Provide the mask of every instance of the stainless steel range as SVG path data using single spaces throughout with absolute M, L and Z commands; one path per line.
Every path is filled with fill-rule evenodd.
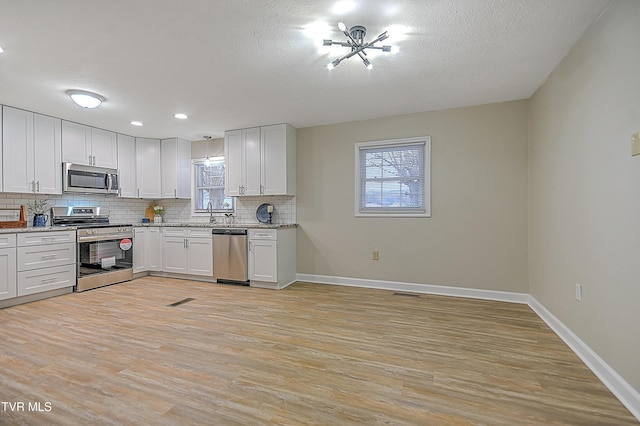
M 130 280 L 133 278 L 133 224 L 111 224 L 109 220 L 109 209 L 105 207 L 51 207 L 52 226 L 77 226 L 77 283 L 75 290 L 79 292 L 103 286 Z

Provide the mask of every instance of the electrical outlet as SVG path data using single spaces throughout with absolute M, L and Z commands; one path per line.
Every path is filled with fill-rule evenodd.
M 632 135 L 632 146 L 631 144 L 632 152 L 632 156 L 639 155 L 640 155 L 640 132 L 637 132 Z
M 582 301 L 582 285 L 578 283 L 576 283 L 575 286 L 575 296 L 577 301 Z
M 372 252 L 372 260 L 379 260 L 379 250 L 378 252 L 377 250 Z

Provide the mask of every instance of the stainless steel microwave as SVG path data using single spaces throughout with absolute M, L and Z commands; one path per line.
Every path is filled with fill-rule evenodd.
M 95 194 L 118 195 L 119 191 L 119 183 L 118 170 L 114 169 L 83 165 L 71 163 L 63 163 L 63 191 L 67 193 L 82 193 Z

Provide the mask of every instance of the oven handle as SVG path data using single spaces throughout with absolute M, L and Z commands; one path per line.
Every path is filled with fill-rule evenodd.
M 78 237 L 77 241 L 78 243 L 103 241 L 116 240 L 126 238 L 133 239 L 133 233 L 126 233 L 124 234 L 119 234 L 88 236 L 82 237 Z

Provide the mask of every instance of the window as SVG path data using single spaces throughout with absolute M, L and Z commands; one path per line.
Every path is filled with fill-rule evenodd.
M 420 217 L 430 217 L 430 137 L 355 143 L 356 189 L 355 216 Z
M 192 195 L 192 213 L 209 213 L 208 208 L 210 202 L 214 213 L 228 213 L 233 212 L 234 206 L 234 201 L 232 197 L 226 197 L 224 192 L 225 184 L 225 168 L 224 157 L 216 157 L 212 159 L 192 160 L 193 183 L 192 188 L 194 188 Z

